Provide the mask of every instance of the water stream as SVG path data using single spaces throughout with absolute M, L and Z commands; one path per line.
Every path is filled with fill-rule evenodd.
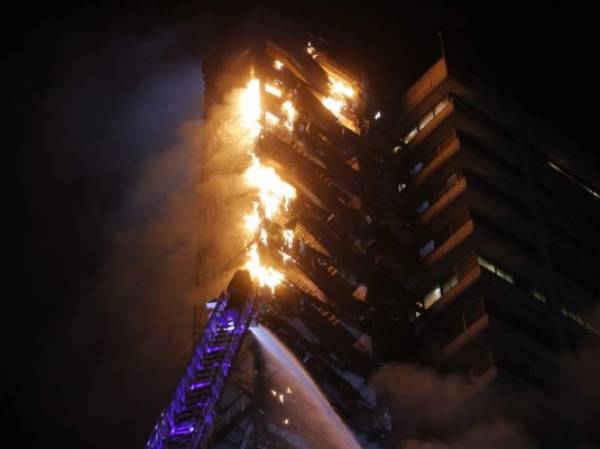
M 299 361 L 271 331 L 264 327 L 253 327 L 251 330 L 262 348 L 266 363 L 267 373 L 276 379 L 275 388 L 270 391 L 274 400 L 295 402 L 297 407 L 289 407 L 290 415 L 277 417 L 283 425 L 272 429 L 299 448 L 308 449 L 362 449 L 352 434 L 332 408 L 323 394 Z

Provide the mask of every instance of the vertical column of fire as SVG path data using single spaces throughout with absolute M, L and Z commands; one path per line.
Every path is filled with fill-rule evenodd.
M 272 241 L 281 242 L 270 254 L 279 254 L 283 265 L 292 258 L 286 251 L 292 249 L 295 238 L 294 230 L 284 228 L 290 206 L 296 197 L 296 190 L 292 185 L 283 180 L 273 167 L 265 165 L 255 149 L 262 132 L 286 133 L 293 138 L 294 132 L 294 123 L 299 115 L 292 101 L 293 97 L 284 84 L 276 80 L 267 81 L 252 77 L 247 83 L 239 99 L 238 109 L 242 127 L 253 143 L 250 155 L 250 164 L 245 173 L 245 179 L 249 186 L 256 190 L 256 199 L 248 206 L 251 210 L 244 218 L 244 226 L 251 243 L 248 250 L 245 268 L 249 270 L 254 281 L 261 286 L 267 286 L 272 290 L 284 280 L 284 274 L 274 267 L 267 264 L 261 255 L 260 246 L 269 247 Z M 329 80 L 329 91 L 318 96 L 323 105 L 333 114 L 341 125 L 357 133 L 359 128 L 353 112 L 358 101 L 356 90 L 336 70 L 332 65 L 309 44 L 307 51 L 326 73 Z M 277 110 L 267 110 L 261 103 L 261 97 L 263 93 L 279 99 Z M 271 62 L 276 71 L 284 70 L 284 63 L 275 58 Z M 278 237 L 269 234 L 273 232 L 282 232 Z M 275 222 L 278 226 L 269 226 Z
M 270 237 L 266 220 L 273 221 L 282 220 L 296 196 L 296 191 L 293 186 L 282 180 L 274 169 L 262 163 L 255 150 L 250 153 L 251 162 L 245 173 L 245 180 L 257 192 L 256 199 L 251 205 L 251 212 L 244 217 L 245 228 L 252 241 L 248 251 L 245 268 L 249 270 L 254 281 L 263 287 L 267 286 L 272 290 L 283 281 L 284 275 L 274 267 L 266 265 L 261 259 L 259 248 L 259 243 L 268 246 Z M 247 84 L 239 100 L 239 108 L 242 125 L 247 132 L 250 139 L 256 141 L 263 130 L 260 121 L 262 112 L 261 108 L 260 81 L 253 77 Z M 292 245 L 294 237 L 293 230 L 285 229 L 282 237 L 288 246 Z M 289 100 L 285 105 L 287 114 L 291 121 L 296 114 Z M 267 123 L 273 123 L 274 117 L 271 113 L 265 112 Z M 289 256 L 282 254 L 283 262 Z M 291 123 L 287 125 L 291 128 Z

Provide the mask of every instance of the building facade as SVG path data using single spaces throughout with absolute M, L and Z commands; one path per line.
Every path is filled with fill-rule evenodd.
M 591 165 L 532 117 L 468 75 L 450 69 L 446 60 L 441 58 L 419 79 L 399 103 L 380 111 L 360 77 L 340 67 L 323 42 L 300 31 L 284 19 L 261 11 L 253 16 L 205 62 L 206 110 L 220 103 L 233 88 L 255 89 L 260 104 L 252 150 L 252 164 L 261 169 L 262 179 L 274 176 L 278 191 L 292 191 L 281 209 L 270 214 L 268 203 L 256 202 L 247 267 L 257 287 L 255 319 L 274 333 L 294 353 L 362 444 L 382 445 L 390 425 L 368 385 L 369 376 L 384 363 L 393 361 L 433 365 L 438 371 L 463 375 L 477 389 L 493 384 L 512 389 L 533 385 L 543 390 L 556 372 L 558 357 L 600 337 L 600 325 L 585 314 L 600 297 L 600 274 L 596 263 L 600 247 L 593 237 L 600 224 L 600 190 Z M 286 407 L 302 407 L 262 375 L 265 360 L 252 334 L 247 332 L 215 411 L 216 423 L 211 429 L 210 447 L 295 447 L 293 435 L 303 433 L 302 425 L 282 419 Z
M 594 263 L 600 248 L 592 235 L 599 225 L 600 200 L 597 181 L 584 155 L 537 121 L 532 116 L 466 74 L 451 70 L 442 58 L 408 91 L 403 100 L 398 118 L 393 124 L 395 131 L 404 136 L 405 147 L 398 151 L 403 207 L 414 214 L 410 234 L 416 253 L 426 266 L 423 277 L 415 278 L 409 289 L 420 292 L 423 311 L 414 322 L 414 330 L 424 344 L 424 358 L 443 369 L 464 372 L 471 382 L 484 384 L 496 379 L 506 379 L 510 385 L 521 382 L 543 386 L 556 370 L 557 356 L 577 349 L 599 336 L 598 325 L 585 315 L 597 302 L 600 291 L 598 266 Z

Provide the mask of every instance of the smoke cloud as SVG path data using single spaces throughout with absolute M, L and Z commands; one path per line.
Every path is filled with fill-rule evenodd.
M 467 449 L 485 447 L 502 448 L 529 449 L 534 447 L 529 437 L 519 425 L 503 417 L 498 405 L 488 394 L 482 393 L 477 395 L 465 380 L 457 376 L 443 376 L 430 369 L 411 365 L 398 365 L 381 368 L 372 378 L 372 384 L 381 398 L 383 404 L 389 407 L 392 418 L 392 430 L 391 440 L 397 443 L 397 449 L 423 449 L 462 448 Z
M 510 393 L 491 388 L 475 391 L 463 378 L 456 375 L 441 375 L 429 368 L 412 365 L 392 365 L 383 367 L 372 376 L 371 383 L 380 398 L 380 403 L 391 411 L 392 429 L 388 442 L 395 449 L 460 449 L 499 448 L 524 449 L 547 448 L 573 448 L 588 449 L 600 447 L 600 434 L 596 423 L 600 412 L 600 347 L 585 349 L 574 355 L 562 359 L 558 376 L 545 393 L 534 388 Z
M 243 263 L 246 241 L 241 220 L 250 207 L 252 193 L 241 177 L 249 162 L 248 145 L 234 126 L 238 120 L 233 109 L 239 90 L 203 114 L 202 50 L 186 50 L 183 40 L 198 39 L 198 47 L 207 47 L 202 31 L 169 30 L 157 35 L 115 38 L 78 61 L 65 59 L 66 81 L 50 89 L 42 103 L 38 133 L 47 151 L 31 161 L 33 177 L 45 181 L 32 184 L 31 208 L 36 216 L 32 240 L 48 247 L 47 257 L 37 257 L 46 272 L 70 278 L 63 301 L 59 291 L 48 290 L 56 303 L 38 337 L 54 343 L 37 347 L 29 368 L 33 381 L 26 386 L 32 414 L 37 408 L 56 437 L 77 447 L 142 447 L 160 412 L 167 403 L 189 356 L 192 345 L 193 308 L 223 291 L 233 271 Z

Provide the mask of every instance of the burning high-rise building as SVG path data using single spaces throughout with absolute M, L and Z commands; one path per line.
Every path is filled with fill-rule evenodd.
M 297 31 L 283 19 L 262 12 L 253 17 L 205 63 L 206 111 L 234 91 L 234 120 L 224 125 L 237 127 L 244 180 L 253 193 L 237 226 L 244 229 L 244 250 L 230 286 L 215 303 L 182 380 L 149 439 L 148 448 L 304 447 L 296 437 L 317 441 L 296 418 L 303 410 L 292 388 L 265 375 L 265 358 L 249 328 L 252 321 L 271 330 L 295 355 L 360 442 L 379 445 L 389 427 L 389 417 L 377 405 L 367 380 L 377 367 L 390 360 L 411 361 L 432 365 L 443 371 L 463 373 L 476 389 L 492 382 L 514 386 L 521 382 L 543 385 L 551 378 L 558 354 L 600 334 L 599 326 L 581 314 L 600 293 L 598 270 L 593 262 L 600 254 L 592 236 L 600 221 L 599 189 L 588 170 L 525 113 L 467 77 L 454 75 L 442 58 L 410 89 L 395 110 L 378 111 L 358 76 L 338 65 L 321 42 Z

